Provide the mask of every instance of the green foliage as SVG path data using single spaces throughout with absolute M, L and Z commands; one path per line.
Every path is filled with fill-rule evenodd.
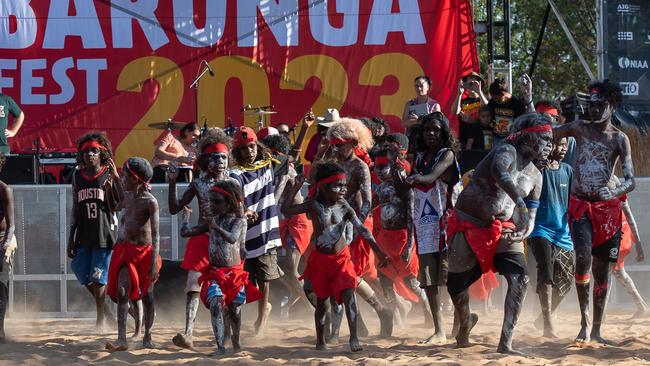
M 535 99 L 557 99 L 566 97 L 578 91 L 585 91 L 589 78 L 553 12 L 551 11 L 538 57 L 535 71 L 532 77 Z M 521 75 L 529 72 L 547 4 L 544 0 L 511 0 L 510 8 L 511 22 L 511 49 L 513 72 L 513 89 L 518 93 L 515 80 Z M 596 76 L 597 72 L 596 59 L 596 37 L 597 17 L 594 0 L 554 0 L 592 71 Z M 487 72 L 487 35 L 478 35 L 477 44 L 482 74 Z M 475 21 L 483 21 L 487 20 L 486 2 L 491 0 L 472 0 Z M 495 53 L 503 54 L 503 32 L 495 32 Z M 502 0 L 492 0 L 496 20 L 502 19 Z

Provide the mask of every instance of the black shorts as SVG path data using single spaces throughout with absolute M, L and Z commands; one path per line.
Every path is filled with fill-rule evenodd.
M 572 220 L 572 235 L 574 242 L 575 249 L 578 254 L 579 255 L 582 250 L 590 250 L 592 256 L 597 258 L 602 261 L 613 263 L 617 263 L 618 259 L 619 248 L 622 235 L 621 229 L 612 237 L 597 247 L 593 247 L 592 243 L 593 233 L 593 229 L 591 221 L 585 216 L 578 220 Z
M 574 254 L 573 250 L 568 250 L 558 247 L 543 237 L 528 238 L 528 245 L 537 263 L 537 291 L 539 291 L 543 285 L 551 284 L 562 295 L 566 294 L 571 286 L 574 273 Z
M 493 259 L 493 264 L 498 273 L 503 275 L 508 274 L 517 274 L 528 275 L 525 257 L 523 253 L 510 251 L 506 252 L 496 253 Z M 455 295 L 460 293 L 468 288 L 482 276 L 481 265 L 477 263 L 473 268 L 464 272 L 453 273 L 451 272 L 448 273 L 447 284 L 448 291 L 450 295 Z M 459 233 L 452 238 L 452 244 L 457 240 L 465 240 L 464 237 L 455 238 L 458 235 L 463 235 Z
M 420 283 L 420 287 L 441 286 L 447 285 L 446 284 L 448 272 L 447 253 L 446 251 L 441 253 L 430 253 L 418 255 L 419 266 L 418 279 Z
M 283 274 L 278 265 L 277 253 L 275 247 L 266 253 L 258 257 L 246 259 L 244 264 L 244 268 L 249 274 L 249 278 L 251 282 L 258 284 L 261 282 L 266 282 L 280 278 Z

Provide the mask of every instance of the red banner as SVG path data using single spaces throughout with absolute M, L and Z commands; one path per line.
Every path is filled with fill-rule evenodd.
M 399 130 L 405 102 L 415 96 L 413 79 L 419 75 L 429 75 L 433 84 L 429 95 L 440 102 L 446 114 L 450 111 L 460 76 L 478 68 L 469 0 L 258 0 L 38 0 L 0 0 L 0 91 L 13 97 L 27 115 L 24 125 L 17 137 L 10 139 L 12 150 L 31 147 L 36 136 L 42 138 L 47 146 L 59 148 L 74 147 L 76 138 L 91 130 L 107 131 L 119 162 L 129 156 L 153 157 L 154 142 L 162 131 L 146 127 L 150 123 L 168 120 L 191 121 L 196 119 L 195 92 L 189 87 L 206 60 L 215 74 L 201 78 L 197 92 L 199 122 L 206 120 L 211 127 L 224 127 L 230 118 L 234 125 L 256 126 L 257 116 L 244 116 L 240 110 L 243 105 L 273 105 L 278 113 L 266 119 L 266 124 L 295 123 L 311 108 L 319 116 L 328 108 L 338 108 L 343 116 L 379 116 L 389 121 L 392 130 Z

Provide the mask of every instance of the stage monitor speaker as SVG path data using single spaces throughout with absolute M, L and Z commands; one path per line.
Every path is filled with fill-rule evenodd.
M 0 180 L 8 184 L 37 184 L 37 172 L 35 155 L 12 155 L 8 156 L 5 164 L 0 175 Z

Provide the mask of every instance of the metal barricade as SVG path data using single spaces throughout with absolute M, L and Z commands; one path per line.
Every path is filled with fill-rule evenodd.
M 9 316 L 14 318 L 27 317 L 95 317 L 94 302 L 87 289 L 80 285 L 70 267 L 70 261 L 66 253 L 70 213 L 72 205 L 71 185 L 16 185 L 11 187 L 13 191 L 16 228 L 15 233 L 18 245 L 14 260 L 14 272 L 9 284 Z M 168 189 L 167 184 L 154 184 L 151 193 L 157 198 L 160 208 L 160 254 L 164 259 L 179 260 L 183 257 L 186 241 L 179 236 L 181 218 L 169 214 L 167 195 Z M 195 199 L 191 205 L 193 212 L 192 222 L 196 222 L 198 211 Z M 176 189 L 179 196 L 185 191 L 188 184 L 179 184 Z

